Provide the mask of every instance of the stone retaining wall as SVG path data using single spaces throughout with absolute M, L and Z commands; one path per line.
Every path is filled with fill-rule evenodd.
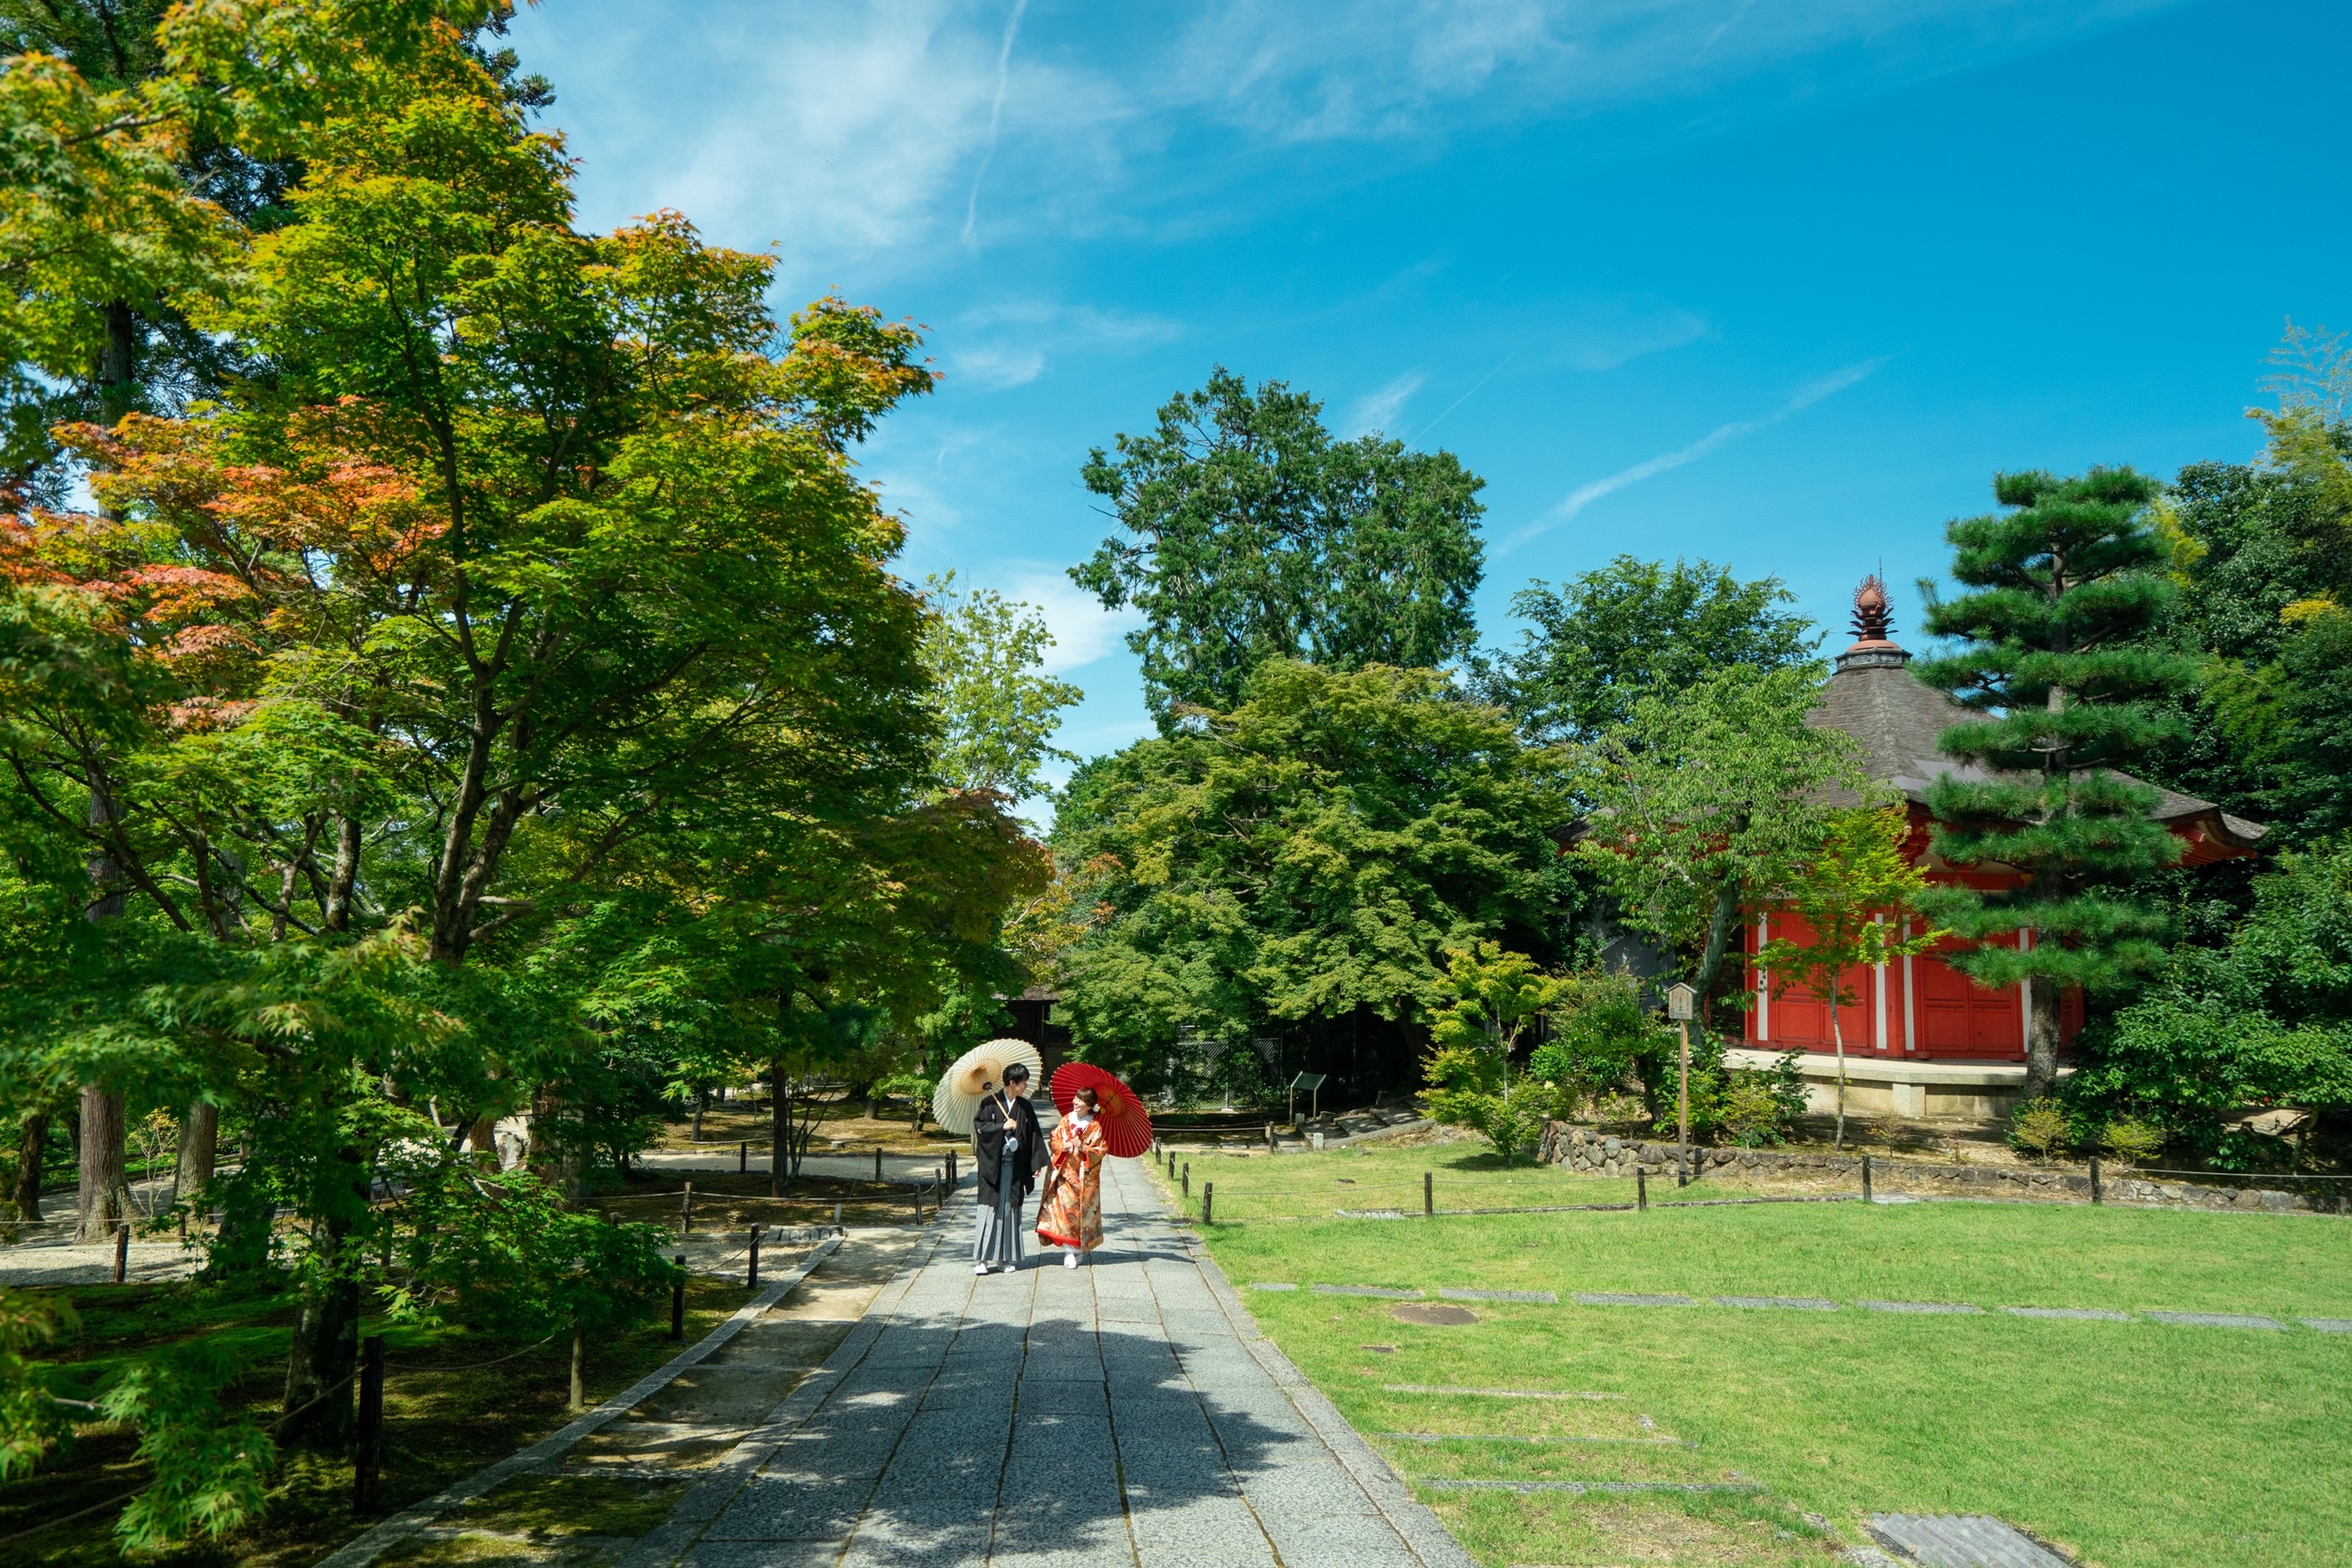
M 1872 1163 L 1874 1192 L 1914 1191 L 2089 1200 L 2088 1175 L 2053 1169 L 1990 1166 L 1922 1164 L 1877 1157 Z M 2352 1212 L 2352 1198 L 2247 1187 L 2235 1190 L 2203 1184 L 2161 1181 L 2118 1171 L 2103 1173 L 2103 1198 L 2111 1202 L 2213 1210 Z M 1538 1159 L 1589 1174 L 1631 1177 L 1638 1170 L 1669 1180 L 1676 1171 L 1677 1147 L 1674 1143 L 1623 1137 L 1556 1121 L 1548 1123 L 1538 1144 Z M 1750 1171 L 1845 1178 L 1860 1190 L 1862 1157 L 1754 1149 L 1693 1147 L 1693 1171 L 1735 1174 Z

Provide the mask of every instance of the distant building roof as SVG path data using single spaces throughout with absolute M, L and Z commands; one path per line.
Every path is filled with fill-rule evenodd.
M 1860 743 L 1870 775 L 1892 784 L 1914 804 L 1924 806 L 1927 788 L 1940 777 L 1985 778 L 1991 776 L 1979 767 L 1942 755 L 1937 741 L 1946 730 L 1981 717 L 1945 693 L 1922 683 L 1907 670 L 1912 656 L 1891 641 L 1885 587 L 1875 576 L 1865 579 L 1856 596 L 1855 628 L 1859 639 L 1836 658 L 1833 674 L 1808 723 L 1843 731 Z M 2196 864 L 2253 852 L 2268 830 L 2264 825 L 2225 813 L 2216 804 L 2157 785 L 2159 799 L 2150 815 L 2190 841 L 2184 863 Z

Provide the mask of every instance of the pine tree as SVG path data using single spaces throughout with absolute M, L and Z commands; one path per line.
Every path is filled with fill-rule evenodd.
M 2150 644 L 2174 591 L 2160 568 L 2167 556 L 2148 515 L 2161 485 L 2127 468 L 2099 469 L 2067 479 L 2038 472 L 1996 475 L 1995 499 L 2012 510 L 1954 521 L 1947 528 L 1957 580 L 1977 591 L 1930 607 L 1927 630 L 1964 642 L 1959 652 L 1916 666 L 1919 677 L 1988 717 L 1944 731 L 1941 749 L 1976 768 L 1938 779 L 1928 794 L 1937 853 L 1956 866 L 2009 866 L 2024 875 L 2014 889 L 1935 888 L 1922 901 L 1934 920 L 1970 940 L 2023 933 L 2017 947 L 1984 946 L 1952 957 L 1953 964 L 1985 986 L 2026 985 L 2029 995 L 2027 1095 L 2043 1093 L 2055 1078 L 2061 994 L 2068 986 L 2112 995 L 2163 960 L 2165 915 L 2125 891 L 2125 883 L 2178 861 L 2180 845 L 2149 813 L 2157 792 L 2119 771 L 2179 731 L 2165 699 L 2194 678 L 2191 662 Z

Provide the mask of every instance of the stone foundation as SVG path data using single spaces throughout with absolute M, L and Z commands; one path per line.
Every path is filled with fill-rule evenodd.
M 2010 1197 L 2089 1201 L 2091 1182 L 2088 1174 L 2052 1168 L 1915 1163 L 1873 1156 L 1872 1176 L 1874 1192 L 1949 1196 Z M 2235 1190 L 2198 1183 L 2167 1182 L 2118 1170 L 2103 1173 L 2103 1197 L 2106 1201 L 2142 1206 L 2273 1212 L 2352 1213 L 2352 1195 L 2308 1194 L 2249 1186 Z M 1670 1181 L 1676 1172 L 1677 1148 L 1673 1142 L 1630 1138 L 1555 1121 L 1548 1123 L 1538 1144 L 1538 1159 L 1587 1174 L 1631 1178 L 1637 1170 Z M 1860 1189 L 1862 1156 L 1790 1153 L 1768 1149 L 1693 1147 L 1694 1173 L 1792 1175 L 1838 1178 Z

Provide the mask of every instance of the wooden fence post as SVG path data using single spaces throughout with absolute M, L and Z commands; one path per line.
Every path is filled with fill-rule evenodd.
M 758 1286 L 759 1257 L 761 1227 L 756 1223 L 750 1228 L 748 1243 L 746 1288 L 756 1289 Z
M 682 1196 L 682 1223 L 681 1239 L 691 1234 L 692 1210 L 692 1184 L 689 1180 L 685 1184 Z
M 747 1173 L 747 1141 L 739 1141 L 738 1173 Z
M 128 1251 L 130 1236 L 129 1221 L 117 1222 L 113 1274 L 113 1283 L 116 1285 L 125 1284 L 127 1276 Z
M 1646 1172 L 1640 1166 L 1636 1165 L 1636 1210 L 1645 1213 L 1649 1205 L 1647 1194 Z
M 383 1403 L 384 1369 L 384 1337 L 380 1334 L 362 1340 L 358 1397 L 358 1417 L 354 1455 L 354 1509 L 356 1514 L 370 1514 L 377 1508 L 382 1454 Z
M 883 1149 L 878 1145 L 874 1151 L 874 1182 L 881 1183 L 883 1179 Z
M 1862 1157 L 1861 1170 L 1862 1176 L 1862 1199 L 1866 1204 L 1873 1201 L 1873 1176 L 1872 1156 L 1866 1154 Z
M 574 1317 L 570 1364 L 569 1410 L 576 1412 L 585 1409 L 584 1383 L 585 1337 L 583 1321 L 576 1311 Z
M 1425 1170 L 1424 1182 L 1425 1217 L 1434 1217 L 1434 1180 L 1432 1171 Z
M 686 1254 L 681 1252 L 675 1255 L 676 1274 L 673 1281 L 671 1319 L 671 1339 L 674 1342 L 683 1340 L 684 1334 L 686 1278 Z
M 1204 1182 L 1201 1222 L 1205 1226 L 1213 1223 L 1214 1181 Z
M 1182 1180 L 1184 1196 L 1189 1197 L 1190 1190 L 1189 1180 L 1189 1162 L 1184 1162 L 1183 1166 Z
M 2093 1205 L 2103 1204 L 2103 1196 L 2100 1161 L 2098 1155 L 2092 1155 L 2089 1160 L 2089 1178 L 2090 1199 Z

